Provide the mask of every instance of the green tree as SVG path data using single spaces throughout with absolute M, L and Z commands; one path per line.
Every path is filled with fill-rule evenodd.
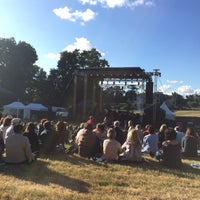
M 16 46 L 16 43 L 14 39 L 15 38 L 7 39 L 0 38 L 0 79 L 1 87 L 6 87 L 8 84 L 9 80 L 8 76 L 7 78 L 9 68 L 12 67 L 13 63 L 14 62 L 12 62 Z
M 79 69 L 94 68 L 100 68 L 109 67 L 108 63 L 105 59 L 101 59 L 101 55 L 96 49 L 92 49 L 88 51 L 85 51 L 81 52 L 81 51 L 77 49 L 72 52 L 65 51 L 61 53 L 60 59 L 58 62 L 57 68 L 50 71 L 50 75 L 48 77 L 48 87 L 51 88 L 51 98 L 49 99 L 55 99 L 57 100 L 51 103 L 57 103 L 57 105 L 61 106 L 65 106 L 71 104 L 72 104 L 73 94 L 73 84 L 74 72 Z M 79 76 L 78 82 L 79 80 L 79 88 L 77 88 L 78 92 L 76 93 L 78 94 L 77 98 L 79 102 L 82 101 L 83 97 L 83 82 L 82 84 L 83 78 Z M 93 86 L 90 82 L 94 81 L 89 79 L 89 87 Z
M 60 77 L 59 72 L 57 69 L 52 69 L 51 68 L 50 73 L 47 79 L 47 86 L 46 97 L 47 97 L 49 101 L 48 101 L 50 105 L 48 106 L 63 106 L 62 93 L 62 89 L 60 89 L 60 84 L 61 86 L 60 79 L 63 77 Z
M 102 68 L 109 67 L 108 61 L 104 59 L 101 59 L 101 55 L 102 56 L 100 52 L 99 52 L 94 48 L 93 47 L 90 51 L 86 51 L 86 50 L 81 53 L 81 63 L 80 63 L 83 68 Z
M 36 72 L 34 63 L 36 62 L 38 58 L 35 50 L 31 45 L 26 43 L 26 42 L 21 41 L 17 44 L 14 38 L 6 39 L 0 38 L 0 74 L 1 86 L 14 92 L 18 98 L 22 101 L 24 101 L 29 98 L 27 98 L 28 93 L 27 92 L 27 88 L 31 88 L 32 80 Z
M 186 99 L 182 98 L 184 97 L 175 92 L 173 92 L 172 95 L 171 99 L 172 98 L 173 105 L 173 109 L 182 109 L 187 106 L 187 103 Z
M 193 95 L 187 95 L 186 97 L 187 103 L 189 107 L 190 108 L 194 109 L 192 108 L 198 108 L 200 105 L 200 95 L 195 94 Z
M 47 74 L 43 69 L 38 66 L 35 65 L 34 68 L 34 75 L 29 85 L 30 86 L 26 88 L 27 99 L 27 103 L 30 102 L 38 102 L 42 103 L 46 105 L 49 100 L 47 94 L 48 94 L 47 91 Z

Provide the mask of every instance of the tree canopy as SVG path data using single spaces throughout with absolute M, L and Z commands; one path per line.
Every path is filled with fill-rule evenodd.
M 38 57 L 36 53 L 36 51 L 30 44 L 21 41 L 17 44 L 14 38 L 6 39 L 0 38 L 0 81 L 1 87 L 5 88 L 15 93 L 18 99 L 23 100 L 25 100 L 27 95 L 27 88 L 31 87 L 33 79 L 37 70 L 35 65 L 33 64 L 37 61 Z
M 65 51 L 61 53 L 60 59 L 58 62 L 57 68 L 53 69 L 50 71 L 50 75 L 48 77 L 49 88 L 51 88 L 50 95 L 51 95 L 51 99 L 55 99 L 57 101 L 52 103 L 56 103 L 59 105 L 72 104 L 73 92 L 73 82 L 74 72 L 79 69 L 94 68 L 102 68 L 109 67 L 108 61 L 105 61 L 107 60 L 101 58 L 101 54 L 95 49 L 94 48 L 88 51 L 81 51 L 77 49 L 72 52 Z M 83 95 L 81 98 L 82 92 L 82 87 L 78 89 L 79 98 L 77 99 L 82 99 Z M 83 81 L 80 77 L 79 81 Z M 81 85 L 83 84 L 78 84 Z M 90 86 L 91 88 L 91 83 Z

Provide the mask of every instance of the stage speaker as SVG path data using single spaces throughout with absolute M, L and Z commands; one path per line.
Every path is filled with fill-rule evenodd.
M 153 102 L 153 83 L 154 82 L 150 81 L 146 83 L 146 104 L 152 104 Z

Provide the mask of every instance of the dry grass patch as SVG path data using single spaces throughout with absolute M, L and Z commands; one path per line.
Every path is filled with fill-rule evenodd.
M 178 110 L 173 113 L 178 117 L 200 117 L 200 110 Z
M 114 200 L 121 199 L 126 200 L 133 199 L 141 200 L 150 199 L 154 200 L 159 199 L 163 200 L 170 199 L 191 199 L 196 200 L 200 199 L 199 187 L 200 181 L 200 169 L 190 167 L 190 163 L 199 162 L 198 160 L 184 160 L 184 167 L 180 170 L 174 170 L 161 167 L 158 162 L 147 156 L 145 158 L 145 162 L 141 164 L 113 164 L 99 163 L 73 155 L 67 156 L 63 154 L 57 154 L 59 155 L 42 156 L 34 163 L 30 165 L 6 165 L 0 167 L 1 174 L 0 187 L 1 190 L 0 199 L 24 199 L 29 200 L 40 199 L 49 200 L 58 199 L 62 200 L 63 199 L 106 200 Z

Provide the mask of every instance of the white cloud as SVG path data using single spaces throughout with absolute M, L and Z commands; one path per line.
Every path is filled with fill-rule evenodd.
M 75 38 L 75 42 L 72 44 L 70 44 L 63 49 L 62 51 L 66 51 L 71 52 L 75 50 L 75 49 L 79 49 L 80 51 L 84 51 L 84 50 L 88 51 L 92 49 L 93 48 L 94 48 L 88 39 L 83 37 L 79 37 L 81 38 Z M 60 58 L 60 54 L 56 53 L 49 53 L 45 55 L 45 58 L 53 60 L 57 60 L 57 62 Z M 105 53 L 100 51 L 97 48 L 97 51 L 101 53 L 102 56 L 105 56 Z
M 131 2 L 133 1 L 130 2 L 130 0 L 128 4 L 129 4 L 129 6 L 133 7 L 144 6 L 142 5 L 147 6 L 154 6 L 155 4 L 153 0 L 134 0 L 136 1 Z
M 80 1 L 82 4 L 97 5 L 98 3 L 102 5 L 103 6 L 110 7 L 108 8 L 123 7 L 130 7 L 134 8 L 132 7 L 143 6 L 153 6 L 155 5 L 154 0 L 80 0 Z
M 63 51 L 74 51 L 75 49 L 79 49 L 81 51 L 85 50 L 89 50 L 93 47 L 92 46 L 90 42 L 87 38 L 81 37 L 82 38 L 78 38 L 74 39 L 77 40 L 72 44 L 71 44 L 66 47 L 65 47 Z
M 98 0 L 79 0 L 83 3 L 81 4 L 86 4 L 87 3 L 91 5 L 96 5 L 98 2 Z
M 168 83 L 173 84 L 182 84 L 183 82 L 184 81 L 172 80 L 167 80 Z
M 75 38 L 76 41 L 72 44 L 71 44 L 66 47 L 65 47 L 63 51 L 74 51 L 75 49 L 79 49 L 80 51 L 84 51 L 84 50 L 88 51 L 96 47 L 93 47 L 89 40 L 87 38 L 81 37 L 79 38 Z M 105 54 L 106 53 L 102 52 L 96 48 L 97 50 L 101 55 L 101 56 L 105 56 Z
M 184 85 L 186 86 L 182 86 L 178 88 L 177 89 L 177 93 L 183 96 L 190 95 L 194 94 L 194 91 L 192 87 L 188 85 Z
M 155 6 L 155 5 L 154 1 L 147 1 L 145 4 L 145 5 L 150 7 Z
M 85 22 L 87 22 L 94 19 L 97 14 L 98 13 L 93 12 L 91 9 L 87 9 L 86 11 L 81 13 L 81 12 L 78 13 L 80 18 Z
M 167 80 L 167 84 L 168 83 L 170 84 L 162 85 L 158 88 L 158 91 L 162 92 L 162 93 L 170 95 L 175 92 L 184 97 L 186 97 L 188 95 L 192 95 L 197 94 L 195 95 L 200 95 L 200 89 L 193 89 L 192 86 L 188 85 L 183 85 L 179 87 L 175 86 L 178 82 L 178 84 L 183 83 L 183 81 L 171 81 Z
M 194 93 L 198 95 L 200 95 L 200 89 L 196 89 L 195 91 L 194 89 Z
M 98 3 L 102 5 L 102 6 L 106 6 L 110 8 L 119 7 L 121 7 L 125 5 L 127 1 L 128 0 L 79 0 L 83 3 L 82 4 L 97 5 Z
M 65 47 L 62 51 L 67 51 L 71 52 L 75 50 L 75 49 L 79 49 L 81 51 L 86 50 L 90 50 L 92 47 L 91 43 L 90 42 L 90 41 L 83 37 L 79 38 L 74 39 L 77 40 L 72 44 L 69 45 Z M 60 58 L 60 54 L 56 53 L 49 53 L 45 55 L 45 59 L 46 58 L 53 60 L 59 60 Z
M 163 93 L 168 94 L 170 89 L 172 88 L 171 85 L 161 85 L 163 86 L 159 87 L 158 91 L 161 91 Z
M 125 6 L 126 0 L 100 0 L 100 3 L 104 4 L 109 7 L 112 8 L 116 7 L 120 7 Z
M 74 13 L 70 13 L 70 9 L 67 7 L 62 8 L 54 9 L 53 12 L 62 19 L 66 19 L 71 21 L 75 21 L 73 14 Z
M 56 15 L 62 19 L 68 20 L 73 22 L 77 22 L 78 20 L 81 21 L 81 24 L 85 24 L 84 23 L 94 19 L 96 17 L 97 13 L 93 12 L 91 9 L 87 9 L 83 12 L 76 10 L 74 11 L 76 12 L 71 12 L 71 9 L 67 7 L 63 7 L 65 8 L 58 8 L 53 10 L 53 11 Z
M 54 60 L 59 60 L 60 56 L 60 54 L 50 53 L 49 53 L 45 55 L 46 58 Z

